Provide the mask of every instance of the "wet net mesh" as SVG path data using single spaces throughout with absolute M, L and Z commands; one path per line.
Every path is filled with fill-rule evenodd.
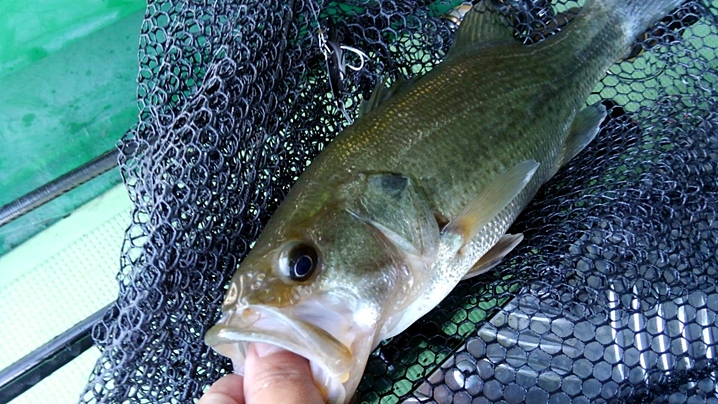
M 588 102 L 603 100 L 611 112 L 596 140 L 545 186 L 509 232 L 524 232 L 526 240 L 495 271 L 462 283 L 440 306 L 401 335 L 382 343 L 371 357 L 357 395 L 358 402 L 525 402 L 718 402 L 718 90 L 718 3 L 711 0 L 691 0 L 646 32 L 627 59 L 613 67 Z M 141 31 L 138 90 L 141 118 L 121 143 L 121 171 L 134 208 L 122 251 L 118 301 L 92 334 L 102 352 L 80 402 L 190 402 L 232 366 L 203 344 L 203 335 L 216 320 L 228 280 L 299 173 L 347 123 L 339 104 L 352 116 L 360 100 L 368 96 L 380 78 L 394 79 L 427 71 L 441 60 L 452 42 L 457 20 L 447 16 L 459 2 L 414 0 L 326 2 L 189 2 L 150 0 Z M 517 41 L 537 42 L 569 21 L 577 1 L 493 0 L 516 29 Z M 361 69 L 339 77 L 326 61 L 319 39 L 322 35 L 333 43 L 357 48 L 368 56 Z M 346 51 L 346 64 L 359 65 L 358 54 Z

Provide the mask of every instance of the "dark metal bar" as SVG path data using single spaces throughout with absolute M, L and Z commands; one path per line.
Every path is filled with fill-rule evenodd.
M 92 334 L 92 327 L 101 320 L 107 311 L 115 303 L 111 303 L 42 346 L 4 369 L 0 370 L 0 403 L 7 403 L 35 385 L 45 378 L 83 353 L 93 345 Z
M 83 165 L 38 188 L 0 208 L 0 226 L 4 225 L 31 211 L 40 206 L 67 192 L 108 171 L 117 166 L 118 150 L 113 149 Z

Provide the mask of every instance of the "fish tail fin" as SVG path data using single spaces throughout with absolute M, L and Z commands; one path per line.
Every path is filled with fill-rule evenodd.
M 624 31 L 628 40 L 633 41 L 650 27 L 653 23 L 667 15 L 687 0 L 587 0 L 585 7 L 599 9 L 603 12 L 613 13 L 618 16 L 623 25 Z

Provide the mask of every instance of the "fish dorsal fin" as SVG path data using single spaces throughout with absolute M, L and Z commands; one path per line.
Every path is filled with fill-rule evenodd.
M 400 76 L 395 83 L 388 87 L 388 80 L 379 80 L 370 98 L 361 102 L 358 109 L 358 116 L 361 117 L 373 110 L 386 101 L 390 99 L 394 96 L 404 91 L 414 83 L 420 76 L 414 77 L 407 79 L 402 76 Z
M 587 107 L 578 112 L 575 117 L 565 141 L 558 155 L 553 169 L 552 176 L 561 167 L 565 165 L 579 153 L 593 140 L 600 130 L 600 126 L 607 115 L 606 107 L 601 102 Z
M 508 205 L 514 200 L 519 193 L 523 190 L 539 167 L 539 163 L 533 160 L 526 160 L 516 165 L 498 176 L 481 190 L 475 199 L 466 206 L 442 231 L 443 235 L 454 234 L 462 236 L 464 245 L 470 241 L 475 235 Z
M 484 0 L 466 14 L 459 27 L 454 43 L 446 58 L 454 57 L 468 51 L 475 49 L 483 44 L 490 43 L 511 42 L 515 42 L 513 31 L 508 22 L 495 8 L 491 0 Z

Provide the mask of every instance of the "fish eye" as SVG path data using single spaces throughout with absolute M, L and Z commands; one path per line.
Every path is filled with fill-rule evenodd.
M 318 255 L 316 249 L 311 245 L 304 243 L 292 243 L 281 256 L 279 266 L 282 273 L 293 281 L 306 281 L 313 275 L 317 268 L 319 263 Z

